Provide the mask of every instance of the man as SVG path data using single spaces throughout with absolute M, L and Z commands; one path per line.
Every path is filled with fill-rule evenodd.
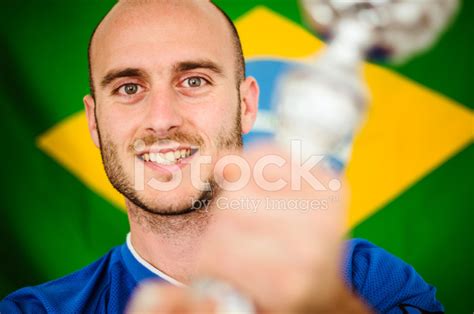
M 253 200 L 297 200 L 342 198 L 341 192 L 315 191 L 306 181 L 296 190 L 286 186 L 277 191 L 261 187 L 291 180 L 293 168 L 286 154 L 271 146 L 240 155 L 241 135 L 250 131 L 256 118 L 259 92 L 257 82 L 245 74 L 241 46 L 235 28 L 222 11 L 208 1 L 154 1 L 122 0 L 109 12 L 96 29 L 89 47 L 91 94 L 84 98 L 90 133 L 95 145 L 100 148 L 105 169 L 111 183 L 125 197 L 130 225 L 130 233 L 125 244 L 112 250 L 98 261 L 71 275 L 39 286 L 24 288 L 6 297 L 0 304 L 1 313 L 122 312 L 127 308 L 133 312 L 194 312 L 214 310 L 215 304 L 207 299 L 197 299 L 183 287 L 202 277 L 217 278 L 234 286 L 252 300 L 258 312 L 342 312 L 365 313 L 371 310 L 394 313 L 415 312 L 439 312 L 443 310 L 435 298 L 435 289 L 424 282 L 412 268 L 386 252 L 363 240 L 349 240 L 341 258 L 343 203 L 335 201 L 322 210 L 266 210 L 261 202 L 251 210 L 246 204 L 235 210 L 222 210 L 224 206 L 247 197 Z M 247 183 L 235 189 L 247 168 L 223 167 L 219 160 L 238 162 L 245 159 L 255 175 Z M 130 304 L 129 299 L 136 287 L 149 278 L 169 283 L 179 288 L 144 284 Z M 336 175 L 317 167 L 310 172 L 325 182 Z M 263 169 L 259 161 L 272 152 L 278 161 Z

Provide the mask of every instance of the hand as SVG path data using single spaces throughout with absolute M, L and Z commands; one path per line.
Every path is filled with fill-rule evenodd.
M 284 188 L 276 192 L 267 191 L 263 183 L 254 178 L 239 191 L 223 191 L 216 199 L 213 217 L 208 230 L 204 237 L 201 254 L 197 262 L 196 277 L 205 276 L 219 279 L 232 284 L 239 291 L 253 300 L 258 311 L 262 313 L 271 312 L 337 312 L 344 309 L 353 313 L 366 312 L 365 307 L 345 286 L 340 269 L 344 228 L 345 199 L 343 190 L 333 191 L 317 191 L 303 179 L 300 189 L 293 189 L 291 185 L 292 172 L 297 168 L 292 168 L 289 157 L 271 146 L 244 154 L 252 170 L 263 155 L 267 156 L 270 152 L 286 161 L 285 165 L 280 168 L 272 164 L 264 168 L 263 178 L 271 183 L 281 179 L 289 183 Z M 212 300 L 197 301 L 189 291 L 172 288 L 154 287 L 160 291 L 160 307 L 154 309 L 179 309 L 188 313 L 195 313 L 196 308 L 207 306 L 210 310 L 213 304 Z M 321 167 L 316 167 L 310 172 L 319 182 L 326 183 L 334 179 L 339 180 L 344 187 L 343 179 Z M 234 182 L 240 178 L 240 171 L 230 166 L 225 169 L 223 178 L 230 182 Z M 243 204 L 237 209 L 229 209 L 230 204 Z M 227 189 L 233 187 L 233 183 L 227 183 Z M 162 296 L 170 294 L 172 298 Z

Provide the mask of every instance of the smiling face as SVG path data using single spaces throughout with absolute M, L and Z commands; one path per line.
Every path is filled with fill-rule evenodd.
M 258 87 L 251 77 L 239 82 L 235 48 L 230 27 L 224 17 L 212 4 L 202 1 L 173 2 L 169 1 L 121 1 L 112 10 L 97 29 L 91 48 L 91 74 L 94 84 L 95 95 L 84 97 L 90 131 L 95 144 L 101 149 L 103 162 L 110 181 L 125 197 L 141 208 L 149 212 L 163 214 L 178 214 L 187 212 L 192 203 L 205 195 L 198 182 L 212 182 L 212 170 L 219 152 L 223 149 L 235 149 L 241 147 L 241 134 L 249 131 L 255 119 L 258 100 Z M 167 184 L 180 177 L 180 182 L 170 191 Z M 212 163 L 199 165 L 205 156 L 211 156 Z M 197 165 L 201 172 L 191 171 L 191 164 Z

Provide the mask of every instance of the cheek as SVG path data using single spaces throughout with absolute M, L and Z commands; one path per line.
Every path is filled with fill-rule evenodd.
M 104 105 L 98 113 L 98 123 L 101 137 L 106 137 L 116 145 L 119 150 L 126 149 L 140 125 L 140 117 L 133 114 L 126 110 L 120 110 L 119 106 L 109 105 Z
M 214 101 L 209 101 L 193 108 L 192 110 L 187 110 L 187 119 L 192 126 L 194 128 L 203 133 L 211 140 L 212 140 L 222 133 L 222 130 L 228 129 L 234 126 L 235 122 L 236 108 L 236 104 L 231 102 L 227 99 L 222 100 L 212 99 Z
M 225 129 L 235 124 L 235 118 L 239 104 L 236 88 L 229 85 L 222 85 L 217 88 L 213 94 L 201 100 L 199 104 L 193 105 L 191 107 L 189 119 L 191 119 L 204 130 L 208 130 L 211 132 L 216 133 L 223 129 Z

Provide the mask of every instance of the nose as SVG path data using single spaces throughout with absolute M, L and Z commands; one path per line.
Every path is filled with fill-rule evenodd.
M 155 134 L 158 136 L 165 136 L 181 126 L 183 122 L 183 118 L 179 107 L 178 100 L 174 92 L 169 88 L 161 88 L 150 94 L 147 101 L 147 112 L 144 125 L 147 131 Z

